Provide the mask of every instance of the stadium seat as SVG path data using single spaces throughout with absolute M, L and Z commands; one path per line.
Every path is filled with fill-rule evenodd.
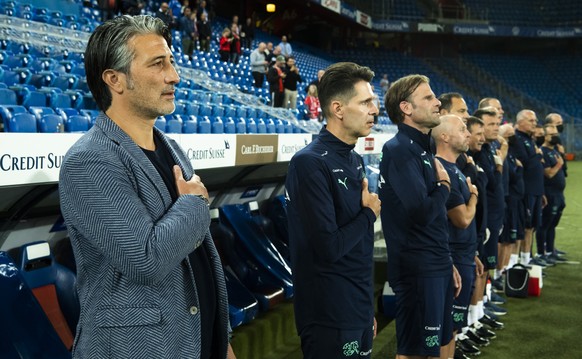
M 157 118 L 155 122 L 155 127 L 159 129 L 160 131 L 165 132 L 166 130 L 166 122 L 167 122 L 165 118 L 160 116 L 160 117 Z
M 190 115 L 191 116 L 187 116 L 183 122 L 182 133 L 188 134 L 197 133 L 197 120 L 196 116 Z
M 6 252 L 0 251 L 0 294 L 0 316 L 2 320 L 0 327 L 0 349 L 2 358 L 70 358 L 71 355 L 57 334 L 23 277 L 15 262 Z
M 55 78 L 52 84 L 52 86 L 59 88 L 64 91 L 74 89 L 76 89 L 77 84 L 79 80 L 78 76 L 74 74 L 61 74 Z
M 65 128 L 65 132 L 85 132 L 89 130 L 91 124 L 90 117 L 83 115 L 71 115 L 66 118 L 64 122 Z
M 166 127 L 165 132 L 168 133 L 182 133 L 183 121 L 181 116 L 179 115 L 169 115 L 169 119 L 167 116 L 166 119 Z
M 198 117 L 198 120 L 197 133 L 211 133 L 211 122 L 208 116 L 201 116 L 203 117 Z
M 29 132 L 33 133 L 37 132 L 37 121 L 34 115 L 27 113 L 16 113 L 10 118 L 8 126 L 8 132 Z
M 46 133 L 58 133 L 64 131 L 64 122 L 61 116 L 54 114 L 48 114 L 42 116 L 39 122 L 39 132 Z
M 52 108 L 44 106 L 32 106 L 28 108 L 28 111 L 36 117 L 37 121 L 41 121 L 40 120 L 43 115 L 52 114 L 56 114 L 54 110 Z
M 31 289 L 66 348 L 71 350 L 79 314 L 79 303 L 76 293 L 76 277 L 69 269 L 56 263 L 51 253 L 49 243 L 44 241 L 31 243 L 21 247 L 21 257 L 20 270 L 25 281 Z
M 36 107 L 46 107 L 47 105 L 47 93 L 36 90 L 35 91 L 31 91 L 26 94 L 23 100 L 23 105 L 26 107 L 30 108 L 31 106 Z
M 0 105 L 17 105 L 17 97 L 15 92 L 9 89 L 0 89 Z

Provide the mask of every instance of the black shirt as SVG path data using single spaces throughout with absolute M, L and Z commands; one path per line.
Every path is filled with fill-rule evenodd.
M 208 255 L 204 243 L 189 254 L 189 257 L 196 283 L 201 319 L 201 358 L 206 359 L 211 359 L 213 353 L 217 353 L 218 347 L 216 332 L 217 301 L 216 288 L 214 277 Z M 162 178 L 171 196 L 173 201 L 177 201 L 178 195 L 172 168 L 176 164 L 170 152 L 157 136 L 154 136 L 156 151 L 147 150 L 142 148 L 143 152 L 147 156 Z M 214 290 L 207 290 L 207 288 L 214 288 Z

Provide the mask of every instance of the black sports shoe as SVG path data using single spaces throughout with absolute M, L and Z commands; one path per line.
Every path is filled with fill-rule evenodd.
M 470 357 L 466 355 L 460 350 L 455 350 L 454 359 L 470 359 Z
M 470 339 L 479 346 L 486 346 L 490 344 L 489 340 L 485 338 L 480 337 L 479 335 L 475 333 L 473 329 L 469 329 L 466 334 L 469 339 Z
M 480 337 L 485 338 L 489 340 L 496 338 L 496 333 L 493 331 L 486 328 L 482 325 L 481 327 L 477 328 L 475 328 L 475 333 Z
M 500 330 L 504 328 L 504 324 L 501 322 L 493 319 L 487 315 L 485 315 L 479 320 L 482 324 L 486 325 L 492 329 L 493 330 Z
M 504 292 L 504 287 L 502 277 L 499 277 L 501 278 L 491 280 L 491 287 L 493 291 L 501 293 Z
M 469 342 L 473 342 L 468 339 L 466 335 L 459 335 L 456 342 L 456 349 L 464 354 L 469 355 L 478 355 L 481 353 L 480 349 L 476 346 L 472 344 Z M 460 339 L 463 338 L 465 339 Z

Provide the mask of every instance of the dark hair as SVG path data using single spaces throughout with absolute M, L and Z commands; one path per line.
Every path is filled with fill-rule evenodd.
M 450 112 L 450 111 L 452 104 L 452 99 L 454 98 L 463 99 L 463 97 L 460 93 L 454 92 L 449 92 L 451 93 L 447 93 L 441 94 L 438 98 L 438 99 L 441 103 L 440 109 L 444 109 Z
M 484 108 L 480 108 L 476 110 L 473 114 L 473 116 L 478 118 L 482 119 L 484 115 L 495 116 L 498 114 L 496 110 L 494 108 L 490 107 L 486 107 Z
M 349 62 L 342 62 L 331 65 L 327 68 L 317 87 L 321 108 L 326 118 L 330 117 L 329 107 L 334 99 L 338 99 L 347 102 L 356 95 L 355 84 L 361 81 L 370 82 L 374 76 L 374 72 L 370 68 Z
M 97 27 L 89 39 L 85 52 L 85 65 L 87 84 L 98 106 L 102 111 L 106 111 L 111 105 L 112 96 L 109 88 L 102 79 L 103 72 L 110 69 L 129 75 L 131 63 L 135 55 L 135 51 L 128 42 L 134 37 L 139 35 L 156 34 L 162 36 L 171 47 L 171 34 L 168 28 L 161 19 L 146 15 L 131 16 L 123 15 L 107 21 Z
M 472 133 L 473 126 L 477 125 L 482 126 L 484 126 L 484 122 L 479 118 L 474 116 L 470 116 L 465 120 L 467 121 L 466 124 L 468 131 Z
M 409 102 L 410 97 L 415 90 L 423 83 L 429 84 L 429 78 L 423 75 L 413 74 L 400 78 L 391 85 L 385 96 L 385 105 L 391 121 L 396 124 L 401 123 L 404 119 L 404 114 L 400 108 L 400 104 L 403 100 Z

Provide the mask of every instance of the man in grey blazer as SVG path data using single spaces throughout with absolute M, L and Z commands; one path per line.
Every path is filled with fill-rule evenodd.
M 235 358 L 229 342 L 228 303 L 221 264 L 209 232 L 208 192 L 183 152 L 176 143 L 154 127 L 155 118 L 174 112 L 174 89 L 179 80 L 170 48 L 170 32 L 161 20 L 148 16 L 122 16 L 103 23 L 91 36 L 85 54 L 87 81 L 96 103 L 102 111 L 93 128 L 69 150 L 61 168 L 59 187 L 62 211 L 69 231 L 77 265 L 78 287 L 81 309 L 73 350 L 73 358 Z

